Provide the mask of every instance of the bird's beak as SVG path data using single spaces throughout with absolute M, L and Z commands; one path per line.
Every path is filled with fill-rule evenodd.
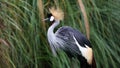
M 50 18 L 46 18 L 41 21 L 46 21 Z

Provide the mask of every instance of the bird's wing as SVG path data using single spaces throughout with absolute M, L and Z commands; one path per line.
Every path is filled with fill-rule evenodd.
M 88 47 L 91 47 L 89 40 L 87 40 L 87 38 L 81 33 L 78 30 L 72 28 L 71 27 L 65 26 L 58 29 L 55 34 L 56 35 L 56 37 L 60 38 L 62 40 L 64 41 L 65 44 L 64 44 L 66 49 L 67 48 L 67 50 L 71 51 L 72 52 L 76 53 L 76 54 L 81 54 L 81 52 L 79 50 L 78 46 L 76 45 L 76 43 L 75 43 L 75 39 L 77 40 L 77 42 L 83 47 L 87 47 L 85 45 L 87 45 Z M 75 37 L 73 38 L 73 37 Z M 76 38 L 74 39 L 74 38 Z

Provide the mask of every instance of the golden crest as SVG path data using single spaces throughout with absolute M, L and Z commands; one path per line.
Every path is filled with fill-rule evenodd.
M 57 7 L 58 8 L 52 7 L 50 8 L 49 9 L 50 13 L 53 15 L 56 20 L 63 20 L 64 18 L 64 13 L 61 9 Z

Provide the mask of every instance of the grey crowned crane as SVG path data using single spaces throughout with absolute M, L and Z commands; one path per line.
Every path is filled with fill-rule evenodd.
M 50 45 L 53 55 L 55 55 L 56 57 L 57 51 L 58 49 L 62 50 L 70 57 L 77 57 L 80 62 L 81 66 L 81 68 L 94 68 L 96 67 L 94 61 L 92 47 L 88 39 L 80 32 L 79 31 L 68 26 L 64 26 L 59 28 L 56 32 L 54 32 L 54 28 L 58 26 L 60 24 L 60 20 L 63 20 L 64 16 L 64 14 L 62 10 L 61 9 L 52 7 L 52 8 L 49 9 L 50 13 L 49 15 L 48 13 L 48 18 L 44 19 L 47 20 L 49 20 L 52 24 L 49 28 L 47 34 L 48 41 Z

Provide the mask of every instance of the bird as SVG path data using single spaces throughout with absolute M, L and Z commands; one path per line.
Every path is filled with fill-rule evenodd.
M 55 29 L 60 23 L 60 21 L 64 19 L 64 12 L 58 7 L 54 8 L 56 7 L 52 7 L 50 8 L 49 9 L 50 13 L 48 14 L 46 19 L 44 20 L 48 20 L 51 24 L 49 28 L 48 29 L 47 34 L 47 38 L 52 52 L 54 56 L 57 56 L 57 51 L 59 50 L 63 50 L 68 56 L 68 57 L 72 58 L 73 57 L 78 57 L 76 58 L 80 61 L 80 65 L 81 67 L 79 68 L 96 68 L 95 60 L 94 59 L 92 47 L 90 41 L 86 38 L 87 37 L 78 30 L 69 26 L 63 26 L 59 28 L 57 28 L 59 29 L 55 31 Z

